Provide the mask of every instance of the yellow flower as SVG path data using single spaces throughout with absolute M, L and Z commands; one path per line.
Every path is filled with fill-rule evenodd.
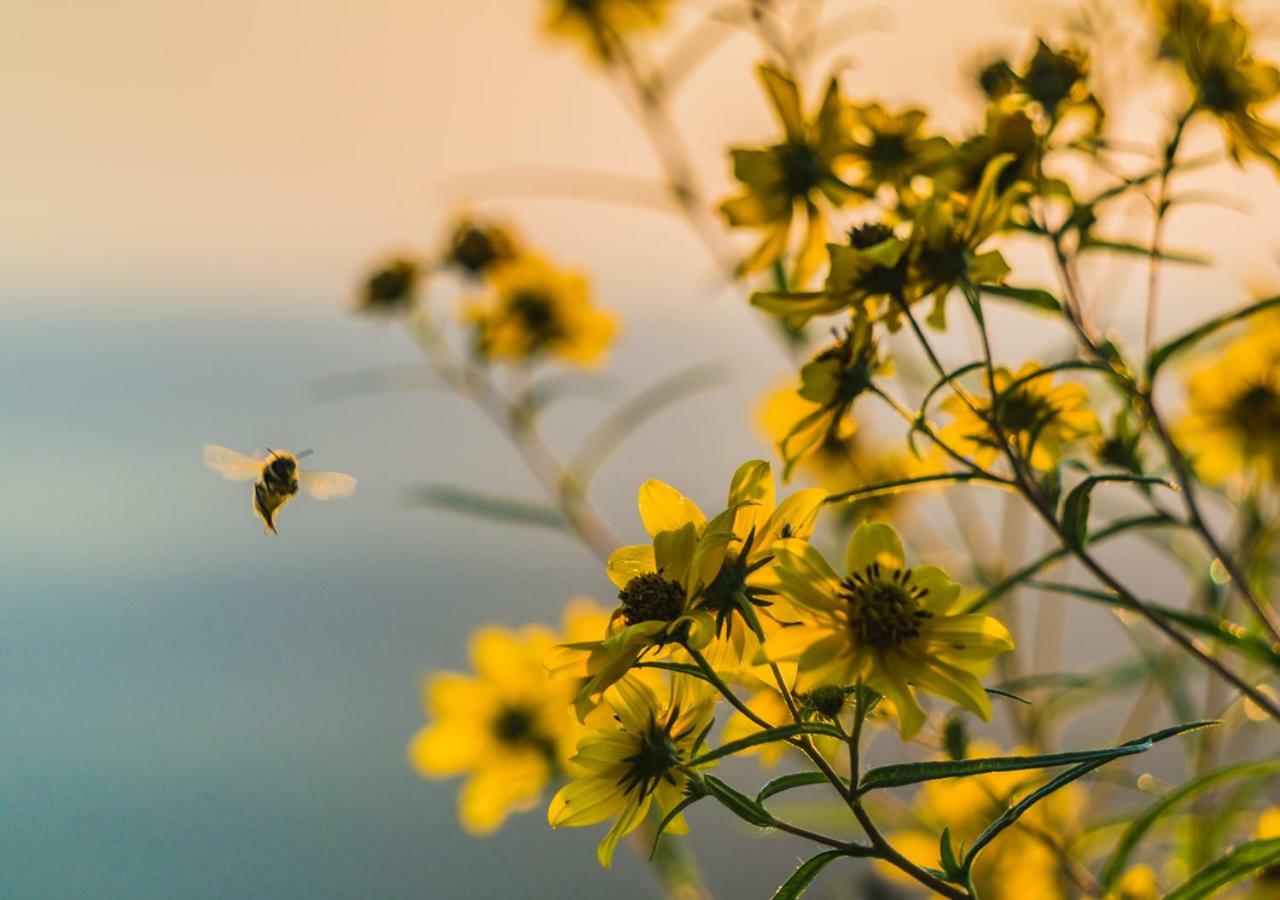
M 620 40 L 635 33 L 658 29 L 667 22 L 670 0 L 550 0 L 545 25 L 547 32 L 554 36 L 579 42 L 595 60 L 607 62 L 615 57 Z
M 579 273 L 558 269 L 535 256 L 525 256 L 495 267 L 490 274 L 487 295 L 469 302 L 465 316 L 475 329 L 475 345 L 479 355 L 492 359 L 521 360 L 551 356 L 576 365 L 589 366 L 599 360 L 614 337 L 617 324 L 612 316 L 594 307 L 589 299 L 587 279 Z
M 864 427 L 847 414 L 805 454 L 793 460 L 792 471 L 799 471 L 833 495 L 871 485 L 897 481 L 926 473 L 928 467 L 904 451 L 885 450 L 866 436 Z M 783 385 L 767 394 L 759 410 L 759 422 L 765 435 L 779 449 L 798 424 L 817 411 L 819 406 L 800 395 L 796 387 Z M 904 496 L 892 494 L 840 504 L 839 509 L 850 517 L 873 519 L 887 517 Z
M 767 611 L 772 603 L 762 570 L 771 560 L 769 550 L 778 538 L 808 538 L 826 492 L 816 488 L 797 492 L 775 506 L 773 478 L 768 463 L 753 460 L 738 468 L 729 490 L 728 508 L 709 522 L 697 504 L 663 481 L 651 480 L 640 486 L 638 504 L 641 518 L 652 543 L 618 548 L 607 561 L 607 575 L 619 589 L 619 603 L 602 638 L 566 643 L 548 656 L 548 663 L 558 674 L 585 666 L 587 676 L 575 698 L 579 716 L 584 718 L 605 690 L 623 676 L 646 654 L 667 653 L 683 645 L 702 651 L 718 636 L 721 644 L 708 652 L 719 666 L 734 667 L 756 650 L 751 629 L 733 626 L 734 616 L 745 617 L 753 629 L 759 622 L 756 610 Z
M 860 681 L 889 699 L 897 710 L 903 739 L 911 739 L 923 724 L 926 716 L 916 696 L 917 690 L 936 694 L 988 720 L 991 712 L 989 700 L 977 676 L 991 658 L 1014 647 L 1008 631 L 994 618 L 979 614 L 950 614 L 960 594 L 960 586 L 935 565 L 907 567 L 901 542 L 891 526 L 865 522 L 856 529 L 846 551 L 845 576 L 838 575 L 818 550 L 802 542 L 782 541 L 776 545 L 778 589 L 802 616 L 799 624 L 770 634 L 764 650 L 770 659 L 799 663 L 798 689 L 806 691 L 825 685 L 847 686 Z
M 361 288 L 358 299 L 358 310 L 365 313 L 378 314 L 399 314 L 411 308 L 416 301 L 422 272 L 418 263 L 410 256 L 396 256 L 385 261 L 371 271 Z
M 901 195 L 918 176 L 931 176 L 946 159 L 951 149 L 948 140 L 939 136 L 927 136 L 921 133 L 928 114 L 918 109 L 907 109 L 897 113 L 889 112 L 876 102 L 854 107 L 854 139 L 850 149 L 851 156 L 861 164 L 862 176 L 859 186 L 867 195 L 874 195 L 882 185 L 890 185 Z
M 1071 784 L 1031 807 L 1016 824 L 1005 830 L 982 851 L 973 869 L 974 880 L 980 896 L 994 900 L 1057 900 L 1069 896 L 1062 879 L 1058 855 L 1051 841 L 1069 848 L 1082 803 L 1081 793 Z M 888 835 L 889 843 L 918 865 L 938 867 L 940 836 L 942 829 L 949 829 L 953 848 L 971 845 L 981 832 L 1012 804 L 1045 781 L 1044 776 L 1025 772 L 996 772 L 976 776 L 926 782 L 919 790 L 913 807 L 920 826 Z M 977 741 L 969 754 L 973 757 L 1000 755 L 997 747 Z M 900 871 L 879 863 L 885 875 L 900 879 Z
M 1217 359 L 1192 374 L 1188 382 L 1188 411 L 1176 427 L 1176 435 L 1203 480 L 1219 484 L 1233 478 L 1259 477 L 1273 481 L 1280 479 L 1280 314 L 1266 314 L 1256 317 L 1249 331 L 1226 347 Z
M 765 230 L 763 242 L 739 267 L 743 274 L 761 271 L 779 259 L 787 250 L 793 218 L 803 210 L 808 225 L 795 266 L 794 280 L 801 284 L 809 279 L 820 264 L 827 233 L 825 207 L 841 207 L 854 191 L 838 175 L 837 167 L 849 148 L 847 111 L 834 78 L 830 81 L 817 117 L 806 123 L 796 82 L 771 65 L 763 65 L 757 70 L 785 133 L 784 142 L 760 149 L 731 149 L 735 176 L 745 187 L 745 193 L 722 203 L 720 209 L 730 226 Z
M 649 686 L 631 677 L 620 680 L 606 690 L 606 700 L 617 716 L 611 727 L 598 729 L 583 738 L 572 761 L 581 773 L 554 795 L 547 813 L 551 827 L 595 825 L 611 818 L 615 821 L 596 850 L 600 865 L 609 868 L 617 842 L 643 822 L 654 802 L 664 814 L 680 803 L 689 780 L 688 768 L 711 721 L 714 697 L 703 681 L 683 676 L 672 676 L 669 698 L 664 704 Z M 667 832 L 685 833 L 688 829 L 681 815 L 668 826 Z
M 1003 367 L 995 369 L 995 416 L 1000 429 L 1016 453 L 1036 469 L 1047 471 L 1053 468 L 1072 444 L 1084 438 L 1100 433 L 1101 427 L 1096 415 L 1087 406 L 1089 395 L 1084 386 L 1073 382 L 1054 386 L 1052 374 L 1036 375 L 1042 368 L 1037 363 L 1029 362 L 1013 374 Z M 989 467 L 1001 452 L 999 438 L 985 417 L 991 415 L 992 399 L 986 396 L 969 397 L 980 416 L 960 396 L 952 395 L 940 405 L 956 419 L 940 430 L 940 439 L 959 453 L 969 456 L 981 467 Z
M 1224 130 L 1232 157 L 1239 163 L 1246 156 L 1254 156 L 1280 169 L 1276 148 L 1280 143 L 1280 127 L 1257 117 L 1258 110 L 1280 96 L 1280 69 L 1253 56 L 1248 28 L 1232 14 L 1229 6 L 1215 6 L 1200 0 L 1156 0 L 1153 4 L 1160 38 L 1159 54 L 1179 63 L 1194 94 L 1195 109 L 1209 112 L 1218 119 Z
M 450 233 L 444 257 L 446 263 L 473 277 L 481 276 L 495 267 L 515 259 L 520 253 L 518 242 L 510 230 L 499 224 L 476 219 L 469 216 L 462 216 L 455 223 Z
M 458 815 L 463 828 L 473 834 L 488 834 L 501 826 L 510 812 L 533 808 L 553 775 L 561 772 L 581 729 L 568 712 L 575 684 L 551 679 L 541 661 L 557 639 L 548 629 L 532 626 L 516 632 L 497 627 L 482 628 L 471 637 L 470 656 L 475 675 L 443 672 L 430 675 L 424 686 L 425 711 L 432 721 L 415 735 L 407 748 L 410 762 L 423 775 L 433 779 L 468 774 L 458 798 Z

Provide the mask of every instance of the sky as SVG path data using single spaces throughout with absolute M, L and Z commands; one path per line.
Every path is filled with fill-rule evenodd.
M 593 833 L 551 834 L 535 812 L 495 842 L 467 841 L 453 828 L 453 786 L 420 782 L 404 766 L 403 746 L 421 720 L 417 681 L 428 669 L 465 666 L 465 634 L 484 621 L 553 621 L 565 596 L 608 593 L 595 562 L 562 538 L 409 509 L 406 488 L 425 482 L 480 485 L 534 499 L 537 490 L 490 424 L 454 398 L 424 391 L 333 400 L 323 388 L 343 372 L 416 362 L 415 348 L 392 326 L 351 316 L 353 287 L 370 261 L 397 247 L 436 248 L 446 218 L 464 202 L 509 216 L 553 258 L 590 269 L 601 302 L 619 312 L 627 331 L 608 372 L 614 399 L 693 362 L 728 360 L 732 382 L 667 410 L 603 468 L 594 496 L 619 532 L 637 538 L 633 486 L 657 475 L 714 504 L 738 461 L 766 451 L 745 410 L 787 365 L 735 292 L 721 290 L 703 249 L 678 220 L 662 212 L 551 196 L 567 168 L 655 179 L 655 161 L 635 123 L 575 50 L 540 37 L 538 4 L 512 0 L 186 3 L 8 0 L 0 43 L 0 403 L 4 512 L 0 514 L 0 798 L 0 893 L 7 897 L 336 896 L 485 896 L 537 887 L 547 897 L 587 887 L 625 897 L 652 895 L 645 871 L 628 858 L 608 877 L 592 862 Z M 827 56 L 848 56 L 847 91 L 936 108 L 940 127 L 961 130 L 978 113 L 977 99 L 956 85 L 989 50 L 1022 51 L 1029 23 L 1057 20 L 1067 5 L 915 0 L 897 4 L 827 3 L 828 21 L 870 27 Z M 1250 285 L 1274 280 L 1276 189 L 1265 173 L 1216 168 L 1185 182 L 1216 202 L 1172 223 L 1168 241 L 1209 245 L 1222 270 L 1166 275 L 1165 333 L 1237 301 Z M 747 72 L 760 54 L 749 38 L 732 34 L 677 98 L 675 113 L 712 197 L 728 189 L 725 145 L 762 140 L 773 126 Z M 283 513 L 280 539 L 265 539 L 250 515 L 247 488 L 222 482 L 198 465 L 205 440 L 248 450 L 265 443 L 316 450 L 315 462 L 361 478 L 355 499 L 322 506 L 301 500 Z M 780 881 L 803 847 L 708 824 L 695 842 L 719 888 Z M 1123 334 L 1135 334 L 1139 312 L 1126 298 L 1144 273 L 1108 264 L 1088 273 L 1099 311 Z M 1030 316 L 1003 316 L 997 345 L 1014 356 L 1060 347 Z M 556 445 L 567 450 L 610 406 L 580 398 L 551 414 Z M 1160 120 L 1139 69 L 1130 130 Z M 1017 245 L 1008 249 L 1031 279 L 1048 277 L 1042 258 Z M 1218 146 L 1207 124 L 1192 135 L 1195 146 Z M 693 3 L 678 23 L 688 29 L 704 4 Z M 1106 61 L 1122 77 L 1129 57 Z

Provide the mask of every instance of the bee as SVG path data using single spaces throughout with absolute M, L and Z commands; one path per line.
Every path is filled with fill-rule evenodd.
M 300 488 L 315 499 L 324 500 L 348 496 L 354 492 L 357 482 L 352 476 L 336 472 L 315 472 L 299 470 L 298 460 L 311 454 L 310 450 L 297 453 L 267 449 L 269 455 L 265 458 L 251 457 L 224 447 L 206 444 L 203 449 L 203 463 L 229 480 L 240 481 L 254 479 L 253 502 L 253 513 L 264 522 L 266 531 L 276 535 L 275 516 L 298 492 Z

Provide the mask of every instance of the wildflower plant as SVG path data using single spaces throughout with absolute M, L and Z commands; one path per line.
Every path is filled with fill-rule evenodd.
M 1274 601 L 1280 537 L 1280 297 L 1247 301 L 1172 336 L 1157 322 L 1165 269 L 1208 261 L 1163 246 L 1176 184 L 1190 168 L 1277 161 L 1280 136 L 1266 109 L 1280 82 L 1237 7 L 1208 0 L 1150 0 L 1137 13 L 1150 73 L 1171 83 L 1168 127 L 1121 148 L 1095 62 L 1112 51 L 1102 34 L 1031 35 L 1024 55 L 983 65 L 973 122 L 949 134 L 921 106 L 880 101 L 874 73 L 821 70 L 824 21 L 811 4 L 741 0 L 711 14 L 762 45 L 753 85 L 744 72 L 744 97 L 763 87 L 777 132 L 766 140 L 732 139 L 724 158 L 737 186 L 727 200 L 706 189 L 669 111 L 676 85 L 714 44 L 679 43 L 668 66 L 659 50 L 688 12 L 671 2 L 546 0 L 546 30 L 583 46 L 591 69 L 621 88 L 657 155 L 672 206 L 741 295 L 743 313 L 763 320 L 780 338 L 783 378 L 758 415 L 780 465 L 753 458 L 733 472 L 723 505 L 706 506 L 655 477 L 637 490 L 642 544 L 618 539 L 589 497 L 602 458 L 649 413 L 710 384 L 704 368 L 662 374 L 564 462 L 544 437 L 541 413 L 556 397 L 548 371 L 600 367 L 622 331 L 583 273 L 562 267 L 502 224 L 469 212 L 427 253 L 399 253 L 371 271 L 359 294 L 360 311 L 399 321 L 418 340 L 439 383 L 472 401 L 508 437 L 548 496 L 545 505 L 435 484 L 414 495 L 428 506 L 567 532 L 597 557 L 610 609 L 576 607 L 561 629 L 483 627 L 472 641 L 473 675 L 433 675 L 425 689 L 427 724 L 410 742 L 410 761 L 427 777 L 466 776 L 458 808 L 463 827 L 478 834 L 545 800 L 550 826 L 603 828 L 597 859 L 607 867 L 628 834 L 673 897 L 705 894 L 698 868 L 677 840 L 693 804 L 810 845 L 809 859 L 780 878 L 776 898 L 796 898 L 828 867 L 958 900 L 992 898 L 1273 896 L 1279 866 L 1280 618 Z M 1101 607 L 1136 650 L 1117 662 L 1053 651 L 1057 608 Z M 1080 274 L 1102 253 L 1144 266 L 1143 290 L 1123 283 L 1104 303 L 1136 309 L 1139 329 L 1112 328 Z M 1065 715 L 1083 708 L 1120 731 L 1113 741 L 1085 747 L 1061 727 Z M 1186 158 L 1183 139 L 1212 118 L 1227 138 L 1212 160 Z M 1164 741 L 1186 748 L 1186 763 L 1139 776 L 1142 755 Z M 817 826 L 785 802 L 794 790 L 818 787 L 830 809 Z M 1124 200 L 1149 202 L 1149 239 L 1122 238 Z M 1030 324 L 1042 362 L 1000 338 L 1009 315 Z M 717 765 L 738 755 L 788 770 L 748 790 L 743 767 Z M 1121 566 L 1104 543 L 1163 552 L 1161 567 Z M 1040 286 L 1013 247 L 1043 253 L 1054 287 Z M 1033 597 L 1043 610 L 1032 635 L 1017 601 Z M 1137 696 L 1127 716 L 1099 702 Z

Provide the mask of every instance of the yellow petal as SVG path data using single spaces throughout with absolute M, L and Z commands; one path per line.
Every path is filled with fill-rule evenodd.
M 849 543 L 846 554 L 846 570 L 850 573 L 861 572 L 874 563 L 890 570 L 905 568 L 905 555 L 901 541 L 894 530 L 888 524 L 865 522 L 858 526 Z
M 549 778 L 548 766 L 538 753 L 532 751 L 528 753 L 507 755 L 499 764 L 492 765 L 474 774 L 463 786 L 459 795 L 459 819 L 463 829 L 472 834 L 488 834 L 500 827 L 510 812 L 532 809 Z
M 560 789 L 553 798 L 548 808 L 548 822 L 553 828 L 563 826 L 576 827 L 596 824 L 616 815 L 625 802 L 625 796 L 614 782 L 599 778 L 586 777 L 573 780 Z
M 419 730 L 412 738 L 407 749 L 407 756 L 410 763 L 420 774 L 430 778 L 450 777 L 471 769 L 491 752 L 493 742 L 483 723 L 452 722 L 447 724 L 435 723 Z
M 610 868 L 613 855 L 618 841 L 637 827 L 647 814 L 651 803 L 651 797 L 647 796 L 637 803 L 629 803 L 624 809 L 597 848 L 597 859 L 603 867 Z
M 699 530 L 706 522 L 706 517 L 694 503 L 686 498 L 676 489 L 656 479 L 652 479 L 643 483 L 639 491 L 638 502 L 641 519 L 648 533 L 653 536 L 663 531 L 676 530 L 689 523 L 693 523 Z
M 607 577 L 620 589 L 625 588 L 632 578 L 642 574 L 655 572 L 657 568 L 653 545 L 634 545 L 617 549 L 611 554 L 606 567 Z

